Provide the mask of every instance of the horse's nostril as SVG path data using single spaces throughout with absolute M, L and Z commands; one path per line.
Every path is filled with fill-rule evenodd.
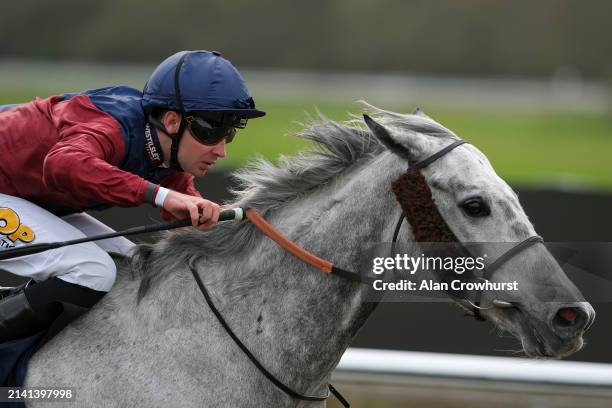
M 588 319 L 588 315 L 586 311 L 579 307 L 563 307 L 558 310 L 553 319 L 553 323 L 556 327 L 561 328 L 571 328 L 576 330 L 580 330 L 584 328 L 587 323 Z
M 569 323 L 573 323 L 576 320 L 577 314 L 576 310 L 573 308 L 562 308 L 557 313 L 561 318 Z

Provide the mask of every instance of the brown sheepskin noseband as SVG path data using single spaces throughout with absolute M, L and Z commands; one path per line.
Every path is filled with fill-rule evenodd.
M 421 172 L 422 169 L 460 145 L 466 142 L 459 140 L 412 166 L 396 180 L 392 184 L 392 189 L 407 221 L 411 226 L 415 241 L 419 243 L 427 243 L 421 249 L 429 256 L 450 257 L 454 258 L 466 255 L 466 250 L 445 221 L 435 203 L 432 192 L 425 178 Z M 439 280 L 444 282 L 458 276 L 456 274 L 445 271 L 433 270 Z M 465 297 L 466 293 L 453 290 L 448 292 L 452 297 Z M 395 241 L 402 221 L 400 217 L 394 236 Z M 429 243 L 449 243 L 449 245 L 426 245 Z M 473 277 L 473 274 L 468 272 L 463 277 Z
M 407 171 L 392 183 L 392 189 L 402 209 L 407 220 L 412 227 L 416 242 L 459 242 L 447 225 L 434 202 L 431 190 L 420 170 L 428 166 L 454 149 L 468 142 L 459 139 L 437 152 L 409 167 Z
M 431 190 L 426 180 L 419 169 L 410 169 L 392 183 L 392 189 L 402 209 L 407 220 L 412 228 L 413 234 L 416 242 L 457 242 L 457 239 L 442 217 L 434 201 Z

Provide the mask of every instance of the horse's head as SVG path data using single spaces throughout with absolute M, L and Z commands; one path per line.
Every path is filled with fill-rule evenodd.
M 579 291 L 567 277 L 555 259 L 542 243 L 537 243 L 524 249 L 502 264 L 489 278 L 491 282 L 518 282 L 518 290 L 498 292 L 484 291 L 481 295 L 479 314 L 520 339 L 526 353 L 531 356 L 544 357 L 562 357 L 577 351 L 583 346 L 583 335 L 593 321 L 596 314 L 590 304 L 584 301 Z M 463 144 L 420 170 L 432 193 L 433 200 L 438 211 L 458 241 L 465 243 L 480 243 L 484 253 L 503 255 L 499 243 L 519 243 L 537 234 L 523 210 L 515 193 L 495 172 L 487 158 L 473 145 Z M 414 115 L 382 114 L 375 121 L 366 117 L 366 122 L 373 134 L 408 167 L 427 158 L 458 140 L 454 134 L 418 110 Z M 458 304 L 471 309 L 475 306 L 458 297 Z M 514 244 L 509 244 L 506 249 L 512 248 Z

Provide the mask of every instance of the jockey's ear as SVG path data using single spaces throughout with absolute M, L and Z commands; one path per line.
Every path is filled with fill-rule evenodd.
M 163 114 L 160 121 L 164 126 L 167 131 L 171 134 L 178 132 L 180 126 L 181 116 L 178 112 L 170 110 L 166 110 Z

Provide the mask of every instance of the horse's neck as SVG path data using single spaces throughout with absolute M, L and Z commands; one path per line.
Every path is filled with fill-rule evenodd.
M 226 317 L 236 327 L 240 327 L 245 342 L 260 345 L 254 352 L 273 373 L 282 374 L 288 383 L 301 390 L 312 392 L 323 392 L 322 387 L 356 332 L 376 306 L 365 299 L 370 293 L 365 286 L 334 276 L 329 276 L 297 260 L 266 238 L 258 245 L 247 256 L 256 262 L 251 273 L 266 271 L 248 293 L 247 298 L 233 304 Z M 295 202 L 271 215 L 270 219 L 282 231 L 301 246 L 343 268 L 358 271 L 370 247 L 375 243 L 391 240 L 393 220 L 400 210 L 390 192 L 387 175 L 368 171 L 369 180 L 353 178 L 327 187 L 307 198 Z
M 266 368 L 292 387 L 305 393 L 322 393 L 329 376 L 356 332 L 376 305 L 365 300 L 370 292 L 363 286 L 336 276 L 329 276 L 294 258 L 269 239 L 262 235 L 253 245 L 216 264 L 196 264 L 199 273 L 211 293 L 213 300 L 229 325 Z M 353 175 L 347 174 L 307 197 L 296 200 L 284 207 L 267 213 L 268 220 L 301 246 L 345 269 L 358 271 L 370 245 L 383 241 L 390 241 L 393 230 L 393 221 L 400 211 L 390 191 L 389 178 L 384 166 L 379 166 L 376 171 L 355 169 Z M 207 308 L 186 264 L 179 264 L 169 279 L 152 290 L 172 292 L 173 296 L 146 296 L 139 305 L 125 305 L 119 300 L 134 297 L 134 281 L 121 282 L 113 291 L 108 303 L 120 309 L 113 312 L 116 316 L 117 336 L 147 336 L 153 342 L 158 337 L 163 348 L 167 342 L 158 333 L 168 333 L 168 329 L 185 332 L 179 337 L 200 339 L 193 347 L 211 349 L 206 353 L 192 355 L 193 359 L 202 358 L 204 366 L 211 353 L 223 359 L 225 353 L 236 348 Z M 244 357 L 243 364 L 251 365 Z

